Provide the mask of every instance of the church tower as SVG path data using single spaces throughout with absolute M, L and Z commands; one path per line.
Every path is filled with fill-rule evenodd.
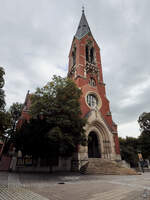
M 80 100 L 81 106 L 82 116 L 87 118 L 87 124 L 85 128 L 88 141 L 88 145 L 85 147 L 80 146 L 78 151 L 78 159 L 83 160 L 89 158 L 103 158 L 107 159 L 114 160 L 120 159 L 120 151 L 118 137 L 117 129 L 117 125 L 113 122 L 111 113 L 109 105 L 109 101 L 106 96 L 105 87 L 103 80 L 102 64 L 101 63 L 100 49 L 92 34 L 89 26 L 83 8 L 82 14 L 78 28 L 76 33 L 73 39 L 69 55 L 69 64 L 68 75 L 77 85 L 82 91 L 82 96 Z

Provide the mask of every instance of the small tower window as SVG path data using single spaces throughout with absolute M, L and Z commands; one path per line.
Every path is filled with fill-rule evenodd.
M 86 47 L 86 61 L 89 61 L 89 48 L 87 44 Z
M 73 67 L 76 63 L 76 49 L 75 46 L 72 52 L 72 61 Z
M 98 105 L 98 101 L 95 95 L 91 94 L 87 95 L 87 101 L 88 105 L 92 108 L 94 108 Z
M 93 46 L 90 50 L 90 59 L 91 63 L 94 63 L 94 50 Z
M 94 64 L 95 60 L 94 53 L 94 49 L 91 43 L 89 44 L 87 44 L 85 48 L 86 60 L 87 61 L 93 64 Z
M 96 82 L 95 82 L 94 78 L 91 77 L 89 83 L 91 87 L 92 85 L 92 87 L 96 86 Z

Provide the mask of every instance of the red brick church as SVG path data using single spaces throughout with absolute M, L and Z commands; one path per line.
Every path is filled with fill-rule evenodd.
M 92 139 L 87 148 L 80 148 L 79 155 L 82 158 L 87 156 L 90 157 L 100 157 L 108 159 L 120 159 L 120 152 L 118 138 L 117 129 L 117 125 L 113 122 L 112 117 L 109 106 L 109 101 L 106 96 L 105 87 L 103 80 L 102 66 L 101 62 L 100 49 L 92 34 L 83 10 L 80 22 L 76 33 L 73 39 L 69 55 L 69 63 L 68 76 L 73 79 L 79 88 L 81 88 L 83 94 L 81 98 L 81 107 L 83 118 L 84 116 L 89 120 L 85 128 L 87 137 L 90 136 Z
M 85 160 L 89 158 L 102 158 L 110 160 L 120 160 L 120 151 L 118 137 L 117 129 L 117 125 L 113 122 L 111 113 L 109 105 L 109 101 L 106 96 L 105 87 L 103 80 L 102 64 L 101 63 L 100 49 L 92 34 L 85 15 L 82 9 L 82 14 L 77 31 L 73 39 L 69 55 L 69 60 L 68 75 L 77 85 L 82 91 L 82 96 L 80 100 L 81 106 L 82 116 L 87 118 L 88 123 L 85 127 L 87 139 L 90 137 L 90 139 L 87 147 L 80 146 L 78 151 L 77 158 L 79 160 Z M 23 109 L 22 118 L 29 119 L 28 110 L 30 106 L 30 94 L 28 93 L 26 97 L 24 111 Z

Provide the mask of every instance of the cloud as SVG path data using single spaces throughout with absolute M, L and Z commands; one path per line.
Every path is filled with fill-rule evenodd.
M 138 123 L 137 121 L 130 121 L 129 123 L 121 124 L 119 127 L 118 131 L 122 133 L 121 136 L 122 137 L 126 137 L 127 136 L 132 137 L 136 137 L 140 135 L 140 130 L 138 135 L 137 133 L 137 130 L 139 130 Z

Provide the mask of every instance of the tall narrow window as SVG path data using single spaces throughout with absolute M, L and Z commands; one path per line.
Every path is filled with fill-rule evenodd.
M 89 83 L 92 87 L 96 86 L 96 82 L 95 82 L 94 78 L 91 77 Z
M 86 47 L 86 61 L 89 61 L 89 48 L 87 44 Z
M 94 50 L 93 46 L 90 50 L 90 59 L 91 63 L 94 63 Z
M 76 48 L 74 48 L 72 54 L 73 67 L 76 63 Z

